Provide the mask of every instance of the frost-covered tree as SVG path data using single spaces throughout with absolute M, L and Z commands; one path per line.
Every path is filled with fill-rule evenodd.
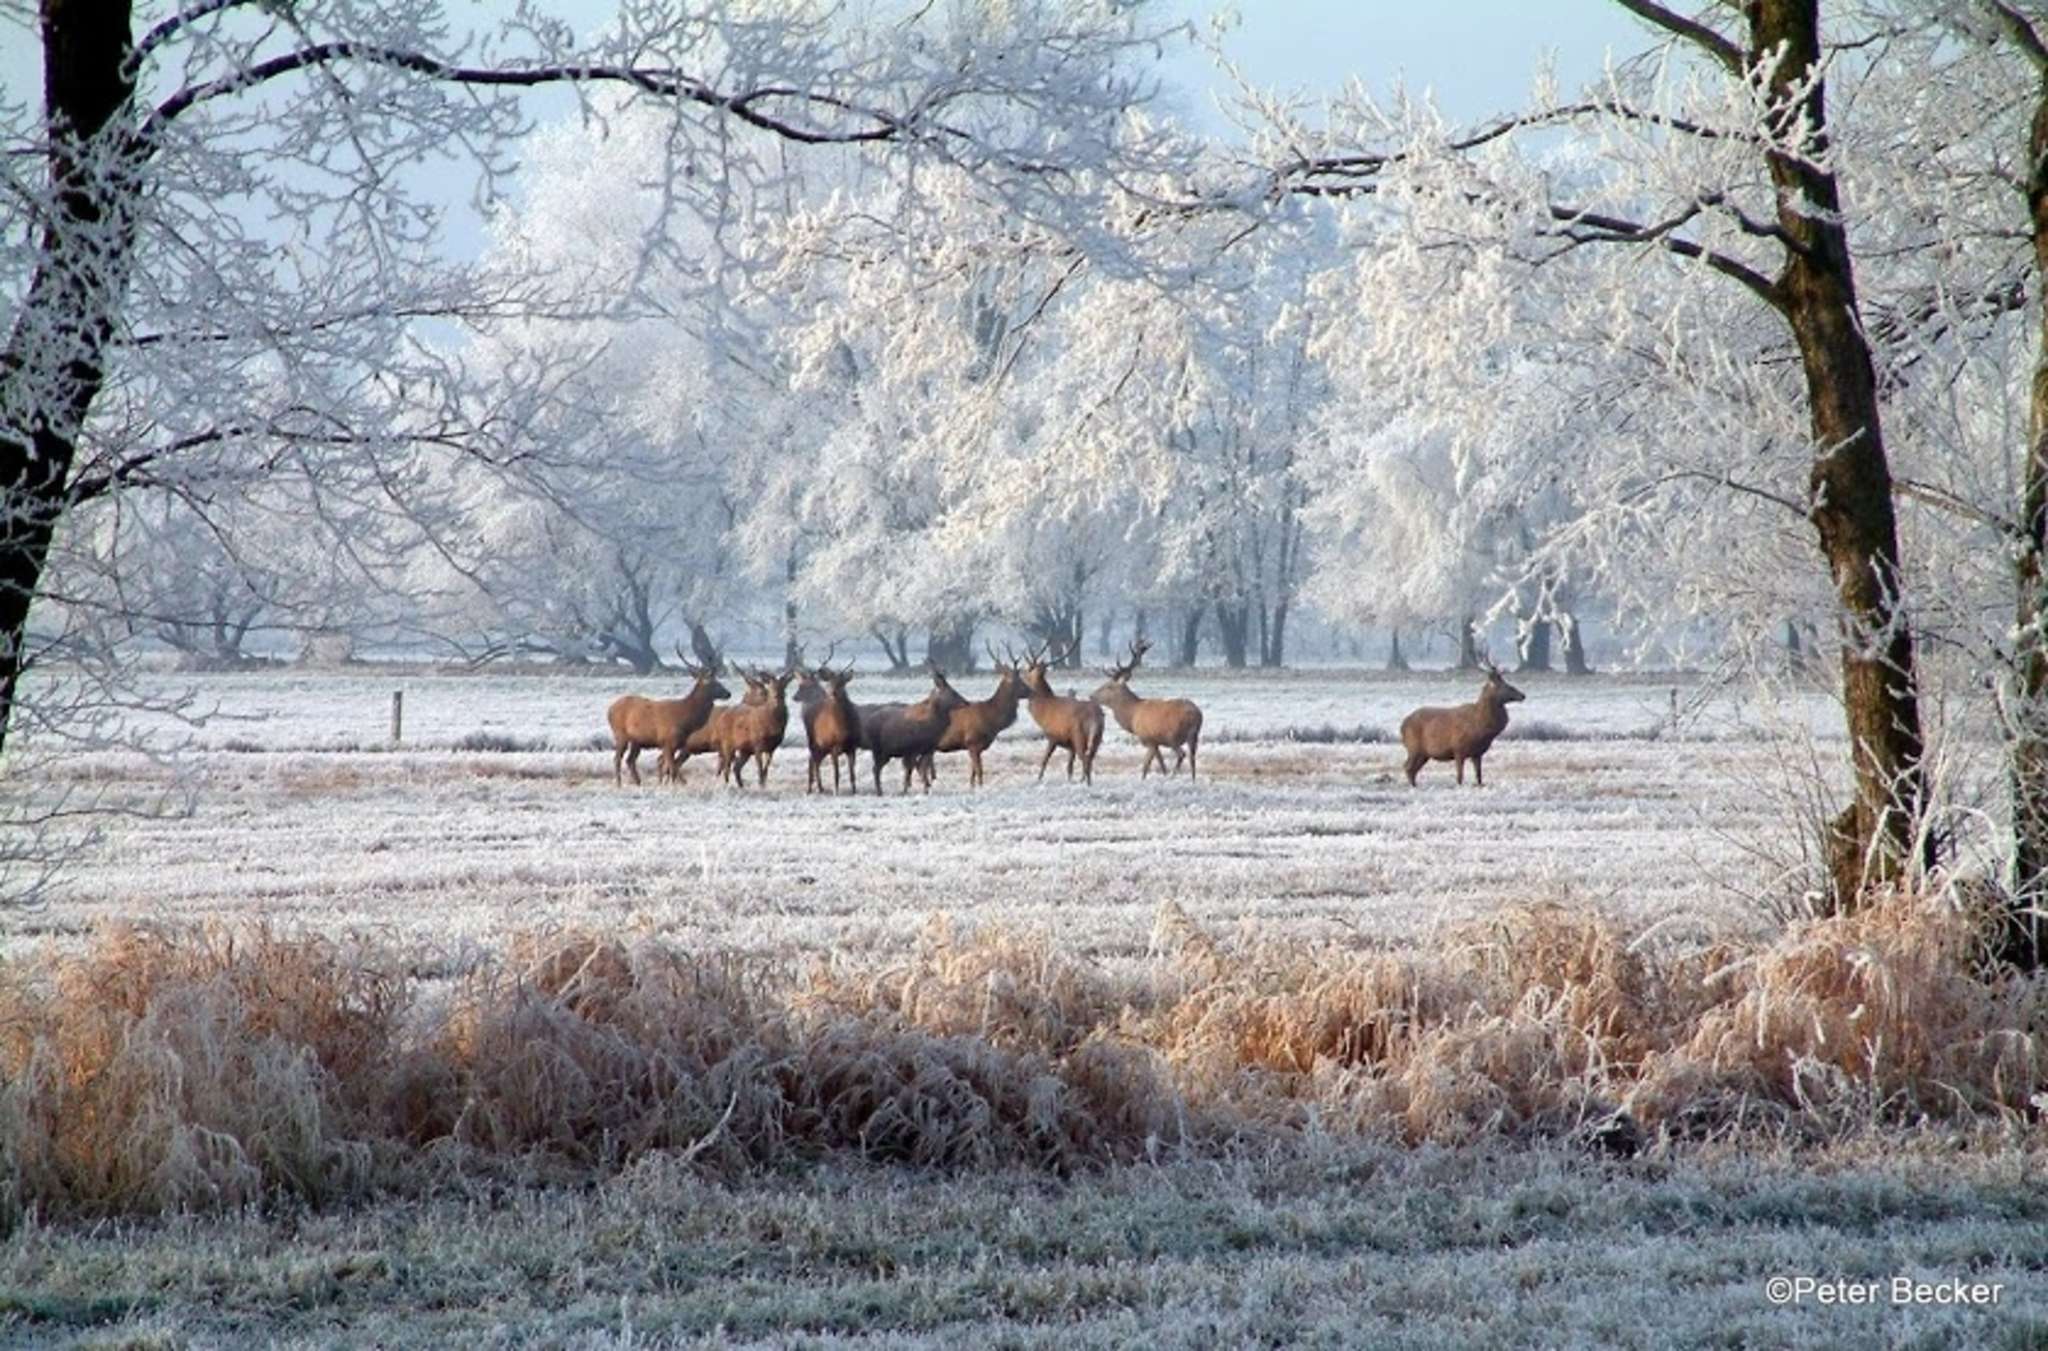
M 287 463 L 332 494 L 350 493 L 437 531 L 449 526 L 415 490 L 439 471 L 423 447 L 539 470 L 528 437 L 503 411 L 515 400 L 478 398 L 468 371 L 415 327 L 425 316 L 460 321 L 533 312 L 546 302 L 435 258 L 438 216 L 411 169 L 420 161 L 472 176 L 482 196 L 494 195 L 523 124 L 519 92 L 537 87 L 620 88 L 667 111 L 675 194 L 754 169 L 729 157 L 734 127 L 750 127 L 793 147 L 865 143 L 977 174 L 1018 217 L 1098 233 L 1106 198 L 1077 195 L 1059 172 L 1071 166 L 1149 170 L 1177 151 L 1125 114 L 1149 95 L 1149 81 L 1121 58 L 1154 48 L 1159 32 L 1139 7 L 1086 0 L 983 6 L 880 5 L 854 13 L 826 4 L 676 6 L 629 0 L 593 42 L 526 12 L 473 40 L 459 37 L 430 0 L 289 4 L 197 0 L 187 5 L 42 5 L 32 20 L 13 8 L 0 21 L 30 29 L 44 56 L 43 106 L 5 110 L 0 205 L 0 304 L 7 316 L 0 372 L 0 732 L 12 724 L 53 538 L 73 511 L 131 487 L 175 483 L 195 463 L 261 478 Z M 1111 171 L 1097 180 L 1113 198 L 1119 178 Z
M 1400 383 L 1409 414 L 1434 418 L 1457 443 L 1512 448 L 1514 426 L 1484 390 L 1523 343 L 1540 353 L 1584 343 L 1581 355 L 1545 362 L 1550 379 L 1575 366 L 1583 377 L 1532 402 L 1601 398 L 1614 370 L 1632 364 L 1664 372 L 1645 386 L 1686 400 L 1661 412 L 1632 399 L 1604 413 L 1611 446 L 1625 414 L 1648 415 L 1631 439 L 1690 451 L 1666 470 L 1586 440 L 1583 499 L 1624 508 L 1601 514 L 1609 546 L 1642 526 L 1644 504 L 1720 482 L 1801 519 L 1830 587 L 1843 638 L 1839 659 L 1856 786 L 1855 802 L 1835 826 L 1834 877 L 1843 898 L 1926 857 L 1917 645 L 1909 617 L 1877 359 L 1858 294 L 1858 200 L 1843 193 L 1843 157 L 1828 92 L 1839 71 L 1823 38 L 1818 0 L 1769 0 L 1695 20 L 1647 0 L 1618 0 L 1669 40 L 1656 56 L 1615 70 L 1603 88 L 1471 135 L 1453 134 L 1422 108 L 1349 99 L 1331 119 L 1335 142 L 1292 127 L 1282 183 L 1314 193 L 1371 191 L 1377 249 L 1360 251 L 1355 280 L 1361 293 L 1385 294 L 1392 279 L 1431 303 L 1394 308 L 1357 327 L 1352 367 Z M 1571 156 L 1549 156 L 1514 133 L 1538 127 L 1576 132 Z M 1835 35 L 1853 45 L 1867 30 Z

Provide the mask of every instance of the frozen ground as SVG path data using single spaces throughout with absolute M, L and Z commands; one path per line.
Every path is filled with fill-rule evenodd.
M 1135 745 L 1112 725 L 1093 789 L 1035 776 L 1038 743 L 1027 717 L 992 753 L 987 789 L 968 792 L 962 757 L 947 757 L 931 797 L 805 799 L 800 727 L 775 765 L 766 795 L 725 790 L 701 767 L 681 790 L 615 789 L 608 751 L 591 748 L 608 699 L 635 681 L 533 676 L 246 675 L 203 679 L 198 695 L 222 713 L 194 731 L 197 780 L 190 817 L 116 820 L 49 909 L 7 924 L 68 936 L 105 917 L 259 917 L 320 926 L 369 926 L 453 950 L 545 923 L 629 924 L 712 946 L 785 951 L 897 951 L 930 912 L 1051 929 L 1103 959 L 1143 954 L 1159 903 L 1172 898 L 1205 923 L 1343 940 L 1405 944 L 1506 905 L 1541 899 L 1597 908 L 1684 940 L 1757 923 L 1741 894 L 1770 884 L 1756 851 L 1789 845 L 1780 757 L 1803 755 L 1763 736 L 1765 726 L 1827 721 L 1826 703 L 1765 711 L 1718 701 L 1672 733 L 1670 681 L 1532 679 L 1509 738 L 1492 751 L 1487 789 L 1454 789 L 1449 766 L 1430 766 L 1416 791 L 1400 780 L 1395 744 L 1281 740 L 1288 728 L 1388 734 L 1408 707 L 1468 697 L 1469 678 L 1163 674 L 1148 687 L 1197 697 L 1207 710 L 1203 784 L 1138 782 Z M 125 793 L 171 772 L 133 756 L 103 754 L 69 760 L 65 773 Z M 407 690 L 405 748 L 380 745 L 392 688 Z M 487 752 L 445 750 L 476 732 L 558 749 Z M 868 700 L 911 694 L 906 681 L 861 681 Z

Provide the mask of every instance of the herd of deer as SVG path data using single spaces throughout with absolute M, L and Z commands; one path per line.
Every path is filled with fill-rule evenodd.
M 1150 644 L 1140 638 L 1089 699 L 1061 696 L 1052 689 L 1047 672 L 1068 654 L 1052 654 L 1048 643 L 1021 654 L 988 652 L 999 682 L 989 698 L 972 702 L 956 692 L 941 667 L 928 663 L 933 688 L 913 704 L 856 705 L 846 696 L 852 668 L 806 667 L 800 661 L 781 673 L 730 667 L 747 687 L 740 704 L 718 706 L 732 695 L 712 666 L 695 665 L 677 651 L 695 684 L 680 700 L 621 696 L 608 708 L 616 783 L 642 783 L 636 761 L 644 748 L 657 750 L 657 782 L 681 782 L 683 764 L 693 755 L 716 754 L 720 779 L 744 789 L 746 766 L 754 764 L 757 788 L 765 785 L 770 763 L 786 737 L 792 680 L 809 750 L 807 792 L 824 792 L 823 763 L 830 759 L 834 793 L 841 791 L 840 759 L 845 758 L 849 790 L 858 793 L 857 753 L 869 752 L 877 795 L 887 763 L 902 761 L 904 794 L 916 778 L 929 793 L 937 753 L 967 751 L 971 786 L 984 782 L 983 755 L 1026 708 L 1045 738 L 1039 781 L 1058 750 L 1067 751 L 1067 774 L 1089 783 L 1104 731 L 1104 709 L 1146 749 L 1141 777 L 1148 777 L 1155 763 L 1164 777 L 1185 768 L 1196 779 L 1203 714 L 1189 699 L 1144 699 L 1129 684 Z M 1456 760 L 1459 784 L 1468 758 L 1481 784 L 1481 758 L 1507 724 L 1506 704 L 1526 697 L 1490 666 L 1488 679 L 1476 704 L 1416 710 L 1400 725 L 1410 785 L 1427 760 Z M 1177 754 L 1170 771 L 1162 753 L 1170 746 Z

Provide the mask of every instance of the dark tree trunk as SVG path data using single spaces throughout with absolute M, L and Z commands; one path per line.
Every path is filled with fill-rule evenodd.
M 1469 671 L 1478 669 L 1481 662 L 1476 626 L 1472 618 L 1468 616 L 1461 624 L 1458 632 L 1459 646 L 1456 670 Z
M 2014 875 L 2006 922 L 1995 942 L 2000 959 L 2024 971 L 2038 970 L 2048 962 L 2048 926 L 2043 923 L 2044 888 L 2048 888 L 2048 631 L 2048 575 L 2044 575 L 2044 551 L 2048 551 L 2048 309 L 2037 302 L 2038 348 L 2031 386 L 2028 448 L 2023 467 L 2021 525 L 2023 536 L 2015 565 L 2017 696 L 2011 736 Z M 2035 294 L 2048 282 L 2048 41 L 2048 33 L 2030 25 L 2014 32 L 2036 64 L 2041 82 L 2029 131 L 2027 197 L 2031 219 Z
M 1772 286 L 1801 354 L 1816 455 L 1809 476 L 1810 517 L 1837 588 L 1843 641 L 1843 696 L 1856 778 L 1856 800 L 1833 824 L 1829 861 L 1836 905 L 1852 908 L 1867 886 L 1896 880 L 1910 865 L 1925 790 L 1914 637 L 1898 603 L 1901 583 L 1892 483 L 1883 437 L 1874 365 L 1858 312 L 1853 270 L 1836 181 L 1823 167 L 1817 144 L 1810 155 L 1765 152 L 1779 201 L 1776 222 L 1788 242 L 1784 268 Z M 1802 123 L 1823 138 L 1827 127 L 1824 82 L 1811 78 L 1821 58 L 1818 0 L 1754 0 L 1748 10 L 1752 67 L 1771 60 L 1769 117 L 1789 141 Z
M 1112 641 L 1114 622 L 1114 610 L 1104 609 L 1098 621 L 1098 653 L 1106 658 L 1114 656 Z
M 1405 672 L 1410 670 L 1410 666 L 1403 653 L 1398 628 L 1390 631 L 1389 649 L 1385 669 L 1396 672 Z
M 1290 607 L 1288 602 L 1282 601 L 1273 607 L 1270 629 L 1261 654 L 1261 666 L 1269 668 L 1284 667 L 1286 630 Z
M 1587 661 L 1583 640 L 1583 627 L 1576 615 L 1564 615 L 1559 622 L 1565 637 L 1565 670 L 1567 675 L 1582 676 L 1591 674 L 1591 669 Z
M 1224 650 L 1226 665 L 1233 669 L 1242 669 L 1248 664 L 1251 612 L 1248 604 L 1223 605 L 1219 603 L 1215 610 L 1220 639 Z
M 1551 656 L 1552 640 L 1552 626 L 1550 621 L 1540 619 L 1533 621 L 1521 645 L 1518 673 L 1534 672 L 1547 673 L 1553 669 Z
M 974 669 L 973 635 L 975 626 L 973 620 L 961 620 L 942 628 L 933 628 L 927 636 L 926 660 L 949 672 L 968 672 Z
M 870 631 L 883 648 L 892 670 L 897 671 L 907 670 L 910 665 L 908 654 L 908 632 L 902 629 L 895 630 L 893 637 L 889 631 L 879 626 Z
M 793 670 L 800 664 L 802 654 L 798 636 L 798 611 L 794 595 L 798 566 L 796 555 L 793 551 L 786 560 L 785 575 L 785 600 L 783 610 L 783 619 L 785 650 L 783 667 L 784 671 Z
M 698 664 L 713 670 L 719 669 L 723 660 L 723 655 L 703 625 L 697 619 L 689 619 L 688 624 L 691 650 Z
M 133 91 L 126 65 L 130 51 L 130 4 L 117 0 L 92 5 L 45 0 L 41 6 L 48 169 L 55 199 L 37 244 L 33 275 L 0 358 L 0 747 L 4 749 L 26 660 L 28 622 L 56 527 L 69 504 L 69 480 L 82 427 L 105 379 L 104 358 L 122 296 L 133 238 L 134 166 L 142 150 L 116 121 Z
M 1205 604 L 1197 602 L 1183 614 L 1176 655 L 1176 664 L 1183 667 L 1191 667 L 1195 665 L 1198 653 L 1201 626 L 1205 611 Z

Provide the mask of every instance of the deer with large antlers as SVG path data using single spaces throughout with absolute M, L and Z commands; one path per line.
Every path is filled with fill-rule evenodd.
M 1431 760 L 1456 762 L 1457 783 L 1463 785 L 1465 761 L 1471 760 L 1476 785 L 1483 786 L 1482 758 L 1508 723 L 1507 704 L 1526 699 L 1524 693 L 1507 682 L 1499 669 L 1489 661 L 1485 666 L 1488 676 L 1475 703 L 1448 707 L 1422 707 L 1409 714 L 1400 725 L 1400 736 L 1407 755 L 1405 769 L 1408 782 L 1414 787 L 1420 769 Z
M 729 774 L 734 787 L 744 788 L 744 771 L 750 760 L 757 767 L 756 787 L 763 787 L 774 753 L 782 746 L 788 722 L 787 688 L 797 673 L 792 669 L 774 675 L 766 671 L 753 671 L 748 682 L 765 696 L 758 704 L 744 704 L 733 710 L 731 718 L 722 720 L 717 742 L 721 780 Z
M 657 749 L 657 783 L 676 776 L 682 748 L 690 736 L 700 730 L 712 714 L 715 701 L 731 696 L 729 690 L 717 680 L 715 669 L 692 664 L 678 646 L 677 655 L 695 683 L 682 699 L 659 700 L 631 694 L 619 697 L 608 707 L 607 718 L 613 739 L 615 783 L 623 787 L 622 769 L 629 772 L 636 787 L 642 782 L 636 765 L 640 751 L 651 746 Z
M 858 795 L 857 753 L 860 747 L 860 712 L 846 695 L 846 685 L 854 677 L 851 666 L 834 672 L 829 666 L 830 651 L 825 662 L 813 669 L 800 669 L 796 698 L 803 715 L 809 758 L 807 792 L 823 792 L 821 763 L 829 756 L 834 774 L 834 795 L 840 790 L 840 756 L 845 756 L 852 791 Z
M 904 761 L 903 794 L 908 792 L 913 773 L 921 776 L 925 792 L 929 793 L 932 779 L 931 758 L 948 727 L 952 711 L 968 702 L 951 687 L 942 668 L 927 662 L 934 686 L 924 699 L 912 705 L 891 704 L 859 707 L 858 712 L 861 745 L 872 753 L 875 793 L 882 793 L 882 770 L 891 758 Z
M 1062 660 L 1072 651 L 1051 657 L 1048 643 L 1030 650 L 1018 663 L 1028 699 L 1028 710 L 1047 741 L 1038 777 L 1041 783 L 1053 754 L 1060 749 L 1068 750 L 1067 775 L 1071 781 L 1078 758 L 1084 783 L 1092 784 L 1092 766 L 1102 739 L 1105 724 L 1103 708 L 1096 702 L 1057 695 L 1049 682 L 1048 669 L 1054 660 Z
M 682 765 L 693 756 L 707 754 L 719 757 L 722 742 L 729 736 L 733 720 L 745 709 L 760 706 L 767 701 L 768 695 L 756 676 L 735 664 L 729 664 L 729 671 L 744 682 L 744 692 L 739 705 L 715 708 L 706 721 L 687 737 L 675 757 L 671 770 L 671 781 L 679 785 L 682 780 Z M 725 777 L 730 767 L 721 765 L 721 779 Z
M 992 668 L 999 676 L 998 686 L 987 700 L 966 702 L 951 711 L 946 731 L 935 748 L 938 752 L 966 750 L 970 758 L 970 787 L 979 787 L 984 781 L 983 755 L 1002 732 L 1015 723 L 1026 689 L 1014 656 L 1006 661 L 988 647 Z
M 1198 705 L 1186 699 L 1148 699 L 1136 695 L 1128 684 L 1151 643 L 1141 638 L 1133 642 L 1126 663 L 1106 670 L 1107 681 L 1090 696 L 1108 709 L 1122 727 L 1139 740 L 1146 750 L 1141 778 L 1148 777 L 1155 760 L 1163 776 L 1169 775 L 1161 748 L 1171 745 L 1177 752 L 1171 774 L 1177 774 L 1185 762 L 1192 782 L 1197 778 L 1198 749 L 1203 717 Z

